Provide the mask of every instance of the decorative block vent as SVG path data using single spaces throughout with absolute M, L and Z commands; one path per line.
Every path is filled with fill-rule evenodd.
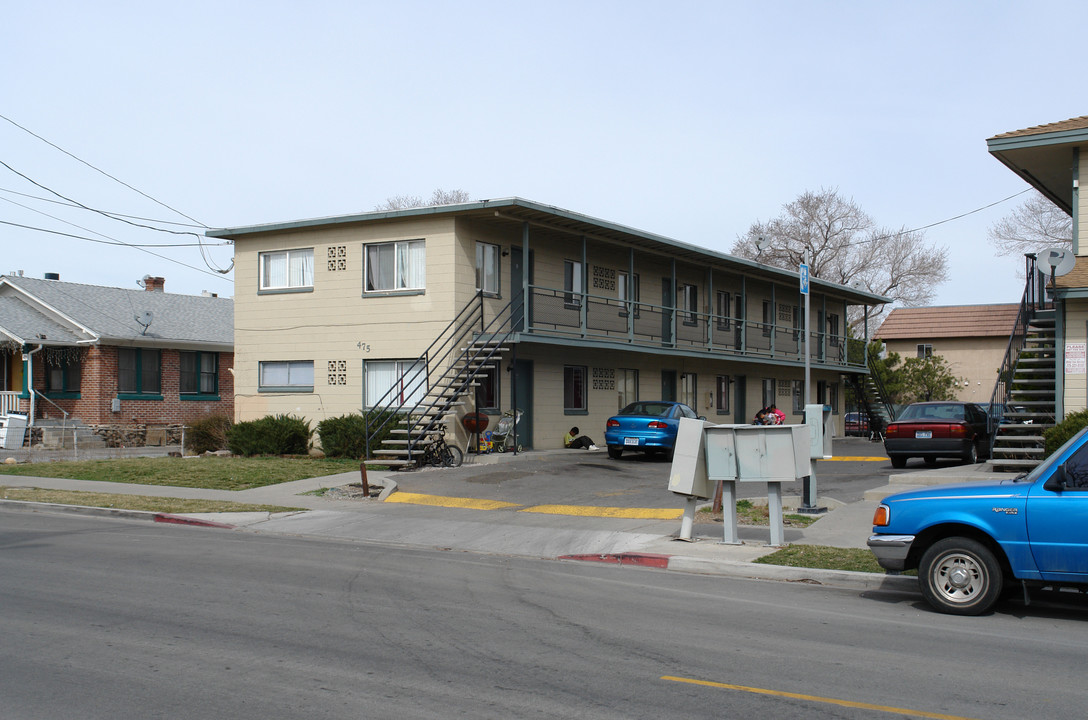
M 592 368 L 592 389 L 597 390 L 615 390 L 616 386 L 615 381 L 615 370 L 608 368 L 595 368 Z
M 330 246 L 328 249 L 328 269 L 330 272 L 346 270 L 347 266 L 346 256 L 347 252 L 346 246 Z
M 610 290 L 614 291 L 616 288 L 617 271 L 612 268 L 598 266 L 594 266 L 592 274 L 593 279 L 592 286 L 595 289 Z
M 341 360 L 336 361 L 328 361 L 328 385 L 347 385 L 347 361 Z

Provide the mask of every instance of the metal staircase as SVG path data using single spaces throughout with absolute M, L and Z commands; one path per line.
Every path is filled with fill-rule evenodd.
M 997 422 L 992 435 L 991 460 L 995 470 L 1015 472 L 1029 470 L 1040 463 L 1044 457 L 1044 431 L 1056 423 L 1056 349 L 1055 318 L 1053 310 L 1035 311 L 1027 326 L 1023 346 L 1019 351 L 1006 394 L 1003 414 Z
M 514 329 L 511 320 L 521 313 L 521 299 L 516 298 L 498 311 L 490 321 L 486 321 L 484 299 L 479 293 L 457 315 L 398 382 L 367 410 L 367 464 L 403 468 L 417 467 L 429 443 L 445 433 L 445 424 L 457 416 L 478 385 L 478 376 L 486 370 L 499 367 Z M 371 438 L 387 434 L 380 449 L 370 451 Z M 409 407 L 397 400 L 416 397 L 421 398 Z
M 879 377 L 871 372 L 867 375 L 848 375 L 848 381 L 860 412 L 868 419 L 870 440 L 877 440 L 882 439 L 884 430 L 888 423 L 895 419 L 895 407 L 889 402 L 887 391 Z
M 1028 255 L 1027 260 L 1027 281 L 1019 312 L 991 398 L 990 408 L 991 464 L 996 471 L 1021 472 L 1029 470 L 1044 460 L 1044 431 L 1056 423 L 1056 364 L 1057 360 L 1055 312 L 1045 296 L 1045 276 L 1036 271 L 1035 256 Z M 1003 413 L 995 413 L 994 408 L 1003 408 Z

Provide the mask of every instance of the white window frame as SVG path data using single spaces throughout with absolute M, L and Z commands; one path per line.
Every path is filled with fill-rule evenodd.
M 498 296 L 500 292 L 501 247 L 497 245 L 481 242 L 476 242 L 476 290 L 490 296 Z
M 311 247 L 258 253 L 259 273 L 259 291 L 297 291 L 312 290 L 314 286 L 314 249 Z M 282 262 L 282 281 L 275 277 L 281 273 L 274 271 L 271 264 L 278 261 Z
M 580 308 L 584 291 L 584 266 L 581 261 L 569 260 L 564 260 L 564 303 L 567 308 Z
M 402 293 L 409 294 L 420 293 L 425 290 L 426 260 L 426 247 L 424 239 L 414 239 L 388 242 L 363 244 L 363 282 L 364 294 L 379 294 Z M 380 252 L 384 248 L 391 248 L 392 267 L 391 274 L 391 287 L 383 287 L 385 278 L 378 274 L 371 278 L 372 259 L 371 250 Z M 384 274 L 385 267 L 379 262 L 378 273 Z
M 314 364 L 313 360 L 296 360 L 294 361 L 259 361 L 258 366 L 258 392 L 313 392 Z
M 415 407 L 427 393 L 427 379 L 426 370 L 418 359 L 383 359 L 364 361 L 364 406 L 369 409 L 376 407 Z M 391 389 L 397 390 L 394 394 L 386 396 Z M 383 405 L 377 404 L 384 400 Z

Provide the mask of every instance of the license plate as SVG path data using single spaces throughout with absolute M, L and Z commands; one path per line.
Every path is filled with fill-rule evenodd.
M 932 439 L 932 431 L 928 430 L 920 430 L 915 432 L 915 439 Z
M 625 437 L 624 440 L 624 446 L 639 446 L 639 438 L 635 437 Z

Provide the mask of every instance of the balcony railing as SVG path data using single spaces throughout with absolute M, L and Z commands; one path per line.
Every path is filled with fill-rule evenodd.
M 0 391 L 0 415 L 7 414 L 19 411 L 19 398 L 21 393 L 16 391 Z
M 804 361 L 805 331 L 799 328 L 751 321 L 741 318 L 696 312 L 681 309 L 536 286 L 531 286 L 528 310 L 528 334 L 576 337 L 581 339 L 613 342 L 645 347 L 662 347 L 680 350 L 704 350 L 708 353 L 766 359 Z M 811 334 L 811 360 L 818 363 L 859 368 L 865 367 L 865 352 L 847 353 L 847 336 L 814 330 Z

